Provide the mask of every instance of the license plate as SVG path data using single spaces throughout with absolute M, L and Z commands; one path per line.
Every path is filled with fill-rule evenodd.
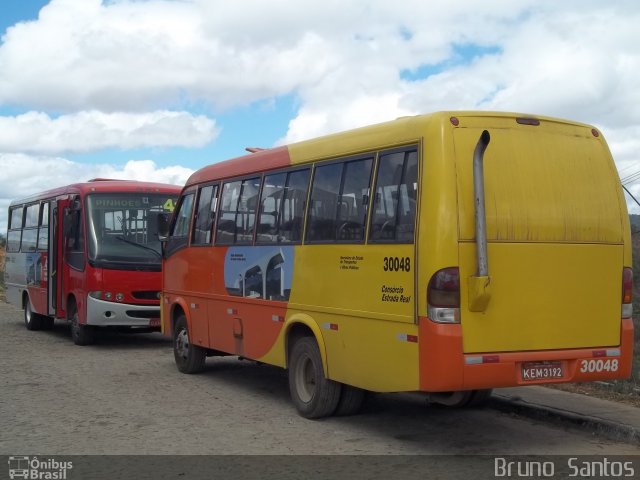
M 151 327 L 156 327 L 160 326 L 160 319 L 158 318 L 152 318 L 151 320 L 150 318 L 149 325 Z
M 550 379 L 558 379 L 564 376 L 562 362 L 530 362 L 522 364 L 522 379 L 525 381 L 530 381 Z

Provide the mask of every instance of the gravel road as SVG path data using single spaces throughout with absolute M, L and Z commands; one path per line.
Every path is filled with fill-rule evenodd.
M 462 454 L 513 455 L 534 454 L 609 455 L 640 454 L 638 446 L 610 442 L 578 429 L 548 424 L 489 409 L 453 410 L 428 406 L 418 397 L 405 394 L 373 395 L 360 415 L 311 421 L 298 416 L 289 400 L 286 374 L 284 370 L 231 357 L 208 359 L 206 371 L 199 375 L 181 375 L 174 366 L 170 342 L 157 334 L 107 334 L 94 347 L 73 346 L 67 325 L 57 322 L 53 331 L 30 332 L 25 329 L 21 310 L 0 302 L 0 386 L 0 455 L 130 454 L 311 454 L 315 455 L 442 454 Z

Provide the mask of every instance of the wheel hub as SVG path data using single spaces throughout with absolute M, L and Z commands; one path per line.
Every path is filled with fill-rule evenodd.
M 189 342 L 188 333 L 186 329 L 182 329 L 178 334 L 176 338 L 176 350 L 179 356 L 183 358 L 187 358 L 188 354 Z
M 308 403 L 313 399 L 316 389 L 316 378 L 313 364 L 310 358 L 305 357 L 299 364 L 296 370 L 295 381 L 297 391 L 301 401 Z

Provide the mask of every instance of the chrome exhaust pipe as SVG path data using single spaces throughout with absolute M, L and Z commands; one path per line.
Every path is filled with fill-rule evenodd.
M 477 254 L 477 267 L 476 276 L 480 277 L 484 277 L 488 276 L 487 240 L 484 177 L 483 163 L 485 151 L 490 141 L 490 135 L 488 131 L 484 129 L 475 147 L 473 161 L 474 189 L 475 213 L 475 222 Z

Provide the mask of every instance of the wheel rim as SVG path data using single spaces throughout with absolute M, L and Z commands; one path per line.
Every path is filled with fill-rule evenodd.
M 32 312 L 31 310 L 29 301 L 27 301 L 25 307 L 25 319 L 27 324 L 30 325 L 32 321 Z
M 177 355 L 181 358 L 186 359 L 188 355 L 189 343 L 188 331 L 184 328 L 180 330 L 180 331 L 176 337 L 175 347 Z
M 313 363 L 309 357 L 307 356 L 300 359 L 295 372 L 295 381 L 296 391 L 301 401 L 307 403 L 313 399 L 316 389 L 316 376 Z
M 79 331 L 78 316 L 77 312 L 72 316 L 71 325 L 71 329 L 72 335 L 75 339 L 76 338 L 78 337 L 80 332 Z

